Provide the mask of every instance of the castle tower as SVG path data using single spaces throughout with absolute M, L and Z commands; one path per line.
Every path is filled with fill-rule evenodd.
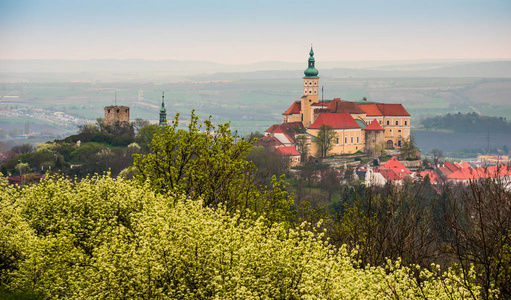
M 166 111 L 164 104 L 164 92 L 162 92 L 162 104 L 160 109 L 159 120 L 159 126 L 162 127 L 165 125 L 167 120 Z
M 104 116 L 105 122 L 105 123 L 109 125 L 113 125 L 117 122 L 125 122 L 129 123 L 130 119 L 129 114 L 129 107 L 127 106 L 119 106 L 117 105 L 117 101 L 116 92 L 115 94 L 115 105 L 111 106 L 105 106 L 104 108 L 105 118 Z
M 307 127 L 311 125 L 313 117 L 313 113 L 311 109 L 311 105 L 318 102 L 319 98 L 319 82 L 318 71 L 315 67 L 315 63 L 314 54 L 312 46 L 309 53 L 308 68 L 304 72 L 304 93 L 301 99 L 301 116 L 304 127 Z

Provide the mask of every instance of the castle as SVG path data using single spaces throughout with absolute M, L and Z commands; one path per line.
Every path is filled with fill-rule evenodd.
M 408 138 L 410 134 L 410 115 L 401 104 L 392 104 L 371 102 L 364 99 L 356 102 L 342 101 L 339 97 L 332 100 L 319 100 L 319 73 L 315 66 L 314 52 L 311 46 L 307 68 L 304 72 L 303 83 L 303 95 L 300 100 L 294 102 L 283 114 L 283 123 L 272 126 L 265 131 L 265 136 L 261 142 L 263 144 L 272 144 L 275 148 L 296 146 L 296 138 L 301 135 L 309 140 L 310 152 L 313 156 L 317 151 L 317 145 L 314 141 L 323 125 L 331 126 L 335 133 L 332 150 L 328 154 L 350 154 L 358 151 L 372 153 L 376 153 L 378 149 L 391 148 L 400 148 L 403 140 Z
M 118 122 L 125 122 L 129 123 L 130 119 L 130 110 L 128 106 L 120 106 L 115 105 L 111 106 L 108 106 L 104 107 L 105 117 L 105 123 L 109 125 L 113 125 Z

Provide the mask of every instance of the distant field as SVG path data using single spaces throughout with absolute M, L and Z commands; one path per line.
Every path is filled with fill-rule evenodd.
M 185 120 L 189 115 L 191 110 L 195 109 L 198 116 L 205 119 L 211 116 L 215 122 L 225 122 L 232 121 L 232 127 L 242 134 L 246 134 L 252 131 L 262 131 L 273 124 L 281 122 L 283 112 L 296 100 L 300 100 L 302 88 L 302 78 L 252 79 L 216 81 L 155 83 L 149 82 L 87 83 L 1 83 L 0 88 L 0 95 L 20 96 L 15 102 L 12 98 L 0 99 L 0 109 L 22 108 L 27 107 L 44 109 L 51 112 L 60 111 L 91 122 L 103 116 L 103 106 L 114 104 L 117 92 L 117 104 L 130 106 L 131 119 L 139 118 L 156 121 L 161 103 L 161 92 L 165 90 L 165 102 L 169 119 L 179 112 Z M 475 112 L 492 116 L 501 116 L 511 120 L 511 79 L 459 78 L 335 78 L 326 76 L 320 80 L 320 85 L 324 87 L 324 99 L 328 100 L 339 97 L 345 100 L 359 100 L 366 96 L 369 100 L 388 103 L 402 103 L 412 116 L 412 125 L 417 124 L 421 118 L 438 114 Z M 138 90 L 143 90 L 143 99 L 138 99 Z M 20 120 L 18 127 L 23 128 L 24 121 Z
M 411 134 L 415 137 L 418 146 L 422 151 L 424 153 L 436 148 L 446 152 L 451 152 L 466 149 L 487 149 L 488 145 L 488 134 L 466 134 L 434 131 L 416 130 L 412 130 Z M 511 132 L 509 135 L 501 134 L 490 134 L 489 138 L 490 142 L 490 149 L 496 148 L 501 149 L 505 145 L 509 148 L 511 148 Z

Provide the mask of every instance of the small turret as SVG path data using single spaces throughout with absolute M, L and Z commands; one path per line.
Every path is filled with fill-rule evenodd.
M 167 119 L 166 115 L 166 111 L 164 103 L 164 92 L 162 92 L 162 104 L 160 110 L 159 126 L 161 127 L 165 125 L 166 123 L 166 119 Z

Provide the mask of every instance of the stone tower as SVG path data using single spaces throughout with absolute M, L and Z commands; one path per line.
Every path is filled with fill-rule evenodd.
M 304 93 L 301 99 L 301 115 L 303 126 L 306 127 L 310 126 L 313 118 L 313 113 L 311 109 L 311 105 L 318 102 L 319 96 L 319 82 L 318 71 L 315 67 L 315 63 L 314 54 L 312 46 L 309 54 L 310 56 L 308 60 L 308 68 L 304 72 Z
M 104 108 L 105 114 L 105 123 L 109 125 L 113 125 L 117 122 L 125 122 L 129 123 L 130 122 L 129 111 L 130 110 L 128 106 L 120 106 L 114 105 L 112 106 L 107 106 Z
M 162 104 L 160 109 L 159 120 L 159 126 L 162 127 L 166 124 L 167 120 L 166 111 L 164 103 L 164 92 L 162 92 Z

